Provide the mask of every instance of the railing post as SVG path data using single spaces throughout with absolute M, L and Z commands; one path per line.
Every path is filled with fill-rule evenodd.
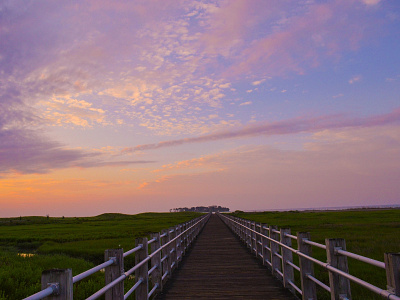
M 392 293 L 397 296 L 400 296 L 400 254 L 398 253 L 385 253 L 384 257 L 386 273 L 387 281 L 387 288 L 390 293 Z
M 188 230 L 186 234 L 186 250 L 184 251 L 188 251 L 189 247 L 191 243 L 190 238 L 191 240 L 191 230 L 189 228 L 191 227 L 191 223 L 189 223 L 191 222 L 187 223 L 185 231 L 186 230 Z
M 251 222 L 250 221 L 246 221 L 247 235 L 247 246 L 252 252 L 251 246 L 252 248 L 252 239 L 251 239 L 252 237 L 250 229 L 251 225 Z
M 244 241 L 247 247 L 248 244 L 248 239 L 247 235 L 248 231 L 247 226 L 247 222 L 246 220 L 242 220 L 242 225 L 244 226 L 243 231 L 244 229 L 243 235 L 244 237 Z
M 169 262 L 171 266 L 171 275 L 174 270 L 175 270 L 176 264 L 177 251 L 176 246 L 177 244 L 175 239 L 170 245 L 170 258 Z M 175 227 L 171 227 L 170 230 L 169 235 L 169 239 L 170 241 L 174 239 L 176 235 L 176 231 Z M 171 252 L 172 250 L 172 254 Z
M 240 224 L 239 227 L 239 236 L 241 241 L 243 242 L 244 240 L 243 229 L 242 224 L 243 226 L 242 221 L 240 218 L 236 217 L 236 221 Z
M 244 241 L 247 248 L 248 246 L 248 234 L 247 221 L 245 220 L 243 220 L 242 223 L 244 227 L 244 231 L 243 236 L 244 234 Z
M 235 217 L 233 217 L 233 220 L 239 223 L 240 224 L 237 224 L 235 223 L 236 226 L 239 239 L 242 239 L 241 233 L 241 229 L 240 222 L 239 218 Z
M 316 289 L 316 285 L 313 281 L 308 278 L 308 275 L 314 276 L 314 267 L 312 262 L 305 258 L 301 256 L 299 256 L 300 275 L 301 281 L 302 299 L 305 300 L 317 299 Z M 302 253 L 306 254 L 308 256 L 312 257 L 312 246 L 305 243 L 304 240 L 311 240 L 310 232 L 298 232 L 297 235 L 298 250 Z
M 151 279 L 153 286 L 158 285 L 156 292 L 162 290 L 162 276 L 161 255 L 161 251 L 158 252 L 158 253 L 154 255 L 151 259 L 151 265 L 152 267 L 157 266 L 155 270 L 153 271 L 151 275 Z M 156 240 L 151 245 L 151 253 L 153 253 L 160 248 L 161 243 L 160 240 L 160 234 L 158 233 L 154 233 L 150 235 L 152 239 L 155 238 Z
M 251 241 L 251 253 L 253 253 L 257 254 L 256 247 L 256 233 L 254 233 L 254 232 L 256 228 L 256 223 L 255 221 L 251 221 L 250 224 L 250 228 L 254 231 L 250 231 Z
M 49 269 L 51 270 L 46 270 L 42 272 L 41 279 L 41 286 L 42 290 L 48 288 L 48 285 L 53 283 L 58 285 L 58 292 L 51 295 L 45 298 L 51 300 L 73 300 L 73 292 L 72 269 Z
M 193 227 L 192 240 L 193 241 L 196 239 L 197 235 L 198 227 L 200 226 L 196 225 L 198 226 L 194 226 L 197 221 L 199 220 L 197 218 L 193 223 L 192 225 L 195 227 Z
M 241 219 L 240 218 L 240 222 L 242 226 L 242 240 L 246 245 L 247 243 L 247 228 L 245 227 L 246 223 L 245 225 L 245 220 Z
M 188 223 L 187 222 L 183 224 L 183 232 L 184 232 L 186 233 L 184 233 L 182 238 L 183 242 L 183 248 L 182 246 L 183 254 L 181 255 L 185 255 L 186 254 L 187 246 L 187 242 L 188 232 L 185 232 L 187 230 L 188 226 Z
M 349 272 L 348 268 L 347 257 L 337 254 L 337 250 L 346 250 L 346 244 L 344 239 L 326 239 L 325 242 L 326 243 L 327 257 L 328 262 L 331 266 L 336 268 L 347 273 Z M 350 280 L 333 272 L 329 271 L 329 278 L 331 293 L 331 300 L 339 300 L 343 298 L 351 299 Z
M 194 226 L 193 228 L 192 231 L 192 242 L 196 239 L 198 227 L 200 226 L 196 225 L 196 226 L 193 225 L 195 225 L 198 220 L 197 218 L 192 224 L 192 226 Z
M 194 227 L 191 229 L 190 236 L 190 244 L 192 244 L 195 239 L 196 228 Z M 191 222 L 190 226 L 194 226 L 195 222 L 196 224 L 196 220 L 195 220 Z
M 177 267 L 178 265 L 178 261 L 179 263 L 182 259 L 183 255 L 183 247 L 182 234 L 177 240 Z M 182 225 L 178 225 L 177 228 L 178 228 L 177 232 L 177 236 L 181 234 L 183 232 L 182 227 Z
M 281 263 L 280 258 L 275 254 L 280 252 L 279 251 L 279 245 L 271 240 L 270 244 L 271 254 L 271 261 L 272 273 L 276 278 L 281 279 L 277 270 L 281 271 Z M 277 230 L 277 226 L 269 226 L 270 233 L 270 237 L 272 240 L 279 241 L 279 234 L 273 231 L 273 230 Z
M 170 255 L 169 250 L 170 252 L 170 246 L 166 246 L 162 251 L 162 258 L 167 257 L 163 260 L 162 265 L 162 272 L 163 270 L 162 278 L 166 272 L 166 274 L 167 274 L 162 282 L 163 286 L 165 284 L 167 280 L 171 277 L 171 272 Z M 165 229 L 161 231 L 162 236 L 163 235 L 165 234 L 161 241 L 162 243 L 160 244 L 164 245 L 168 243 L 169 241 L 169 230 L 167 229 Z
M 186 234 L 186 251 L 188 251 L 188 249 L 191 243 L 191 239 L 192 231 L 190 228 Z M 189 229 L 192 225 L 192 223 L 190 222 L 188 222 L 186 228 L 187 229 Z
M 185 237 L 186 233 L 184 233 L 185 229 L 185 223 L 182 223 L 181 226 L 181 232 L 182 234 L 180 239 L 181 241 L 181 252 L 182 257 L 184 256 L 185 248 Z
M 284 247 L 281 247 L 282 258 L 283 280 L 284 287 L 288 288 L 292 293 L 296 293 L 295 292 L 294 288 L 288 283 L 290 282 L 294 283 L 294 274 L 293 267 L 287 263 L 289 262 L 293 263 L 293 256 L 292 252 Z M 286 236 L 286 234 L 291 234 L 291 232 L 290 228 L 281 228 L 280 233 L 280 239 L 281 243 L 290 247 L 292 246 L 292 242 L 290 237 Z
M 136 300 L 147 300 L 148 296 L 148 263 L 145 263 L 135 271 L 135 283 L 142 279 L 142 282 L 137 288 L 135 292 Z M 135 242 L 135 246 L 143 245 L 142 248 L 135 253 L 135 266 L 141 262 L 148 257 L 148 240 L 145 236 L 144 238 L 137 238 Z
M 231 216 L 233 217 L 229 217 L 232 218 L 231 221 L 236 230 L 238 236 L 240 237 L 239 231 L 240 229 L 239 225 L 236 223 L 234 222 L 238 222 L 237 217 Z
M 262 245 L 260 244 L 262 239 L 261 240 L 261 236 L 258 234 L 256 234 L 256 255 L 257 259 L 261 254 L 262 256 Z M 261 233 L 261 223 L 257 223 L 255 224 L 256 232 Z
M 242 226 L 242 240 L 245 244 L 247 243 L 246 236 L 246 231 L 247 233 L 246 229 L 247 230 L 245 226 L 246 225 L 244 220 L 242 219 L 240 219 L 240 222 Z
M 195 225 L 196 222 L 200 220 L 198 219 L 197 218 L 193 224 L 194 226 L 195 224 L 194 229 L 193 238 L 194 238 L 193 240 L 196 238 L 200 230 L 200 226 L 201 228 L 202 224 Z M 203 223 L 202 221 L 201 223 Z
M 124 273 L 124 268 L 123 249 L 106 249 L 105 252 L 105 261 L 111 260 L 110 259 L 115 257 L 115 263 L 105 268 L 105 285 L 110 283 L 119 277 Z M 124 299 L 124 281 L 122 281 L 110 289 L 105 293 L 105 299 L 107 300 Z
M 266 247 L 270 248 L 269 247 L 270 243 L 268 239 L 264 237 L 262 239 L 262 248 L 263 264 L 269 268 L 269 264 L 268 263 L 270 260 L 271 255 L 267 248 Z M 269 233 L 268 226 L 267 224 L 261 224 L 261 234 L 262 234 L 269 237 Z

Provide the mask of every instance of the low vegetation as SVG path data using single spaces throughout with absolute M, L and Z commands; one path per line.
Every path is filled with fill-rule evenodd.
M 128 250 L 135 246 L 135 238 L 147 235 L 189 220 L 202 214 L 196 213 L 145 213 L 136 215 L 110 214 L 104 214 L 96 217 L 72 218 L 30 217 L 0 219 L 0 300 L 9 300 L 20 299 L 40 291 L 40 277 L 43 270 L 54 268 L 72 268 L 74 276 L 104 261 L 104 249 L 121 248 Z M 84 299 L 99 289 L 104 286 L 104 274 L 97 273 L 74 286 L 74 298 L 79 299 Z M 133 257 L 128 257 L 125 262 L 127 266 L 133 265 Z M 133 280 L 126 284 L 127 289 L 133 284 Z
M 54 268 L 72 268 L 74 276 L 102 262 L 105 249 L 116 248 L 130 249 L 134 247 L 135 238 L 147 235 L 197 217 L 199 213 L 149 213 L 134 215 L 112 214 L 104 214 L 96 217 L 74 218 L 30 217 L 0 219 L 0 300 L 8 300 L 21 299 L 40 290 L 40 277 L 43 270 Z M 290 228 L 294 234 L 298 231 L 309 231 L 313 241 L 324 244 L 325 238 L 345 238 L 347 245 L 347 250 L 371 258 L 382 261 L 384 252 L 400 252 L 400 210 L 362 210 L 360 211 L 301 212 L 296 211 L 249 213 L 238 211 L 232 214 L 240 217 L 284 228 Z M 385 270 L 349 259 L 350 273 L 382 288 L 386 288 Z M 97 273 L 73 286 L 75 299 L 83 299 L 89 296 L 104 285 L 104 274 Z M 382 299 L 361 288 L 352 284 L 353 299 Z M 315 271 L 318 278 L 324 282 L 328 283 L 328 276 L 326 271 L 316 267 Z M 314 248 L 314 257 L 326 262 L 325 250 Z M 319 299 L 330 299 L 325 291 L 319 290 Z M 127 257 L 126 268 L 133 264 L 133 257 Z M 133 285 L 133 279 L 126 281 L 126 289 Z M 293 247 L 298 247 L 294 241 Z
M 346 241 L 347 250 L 351 252 L 381 261 L 384 261 L 384 252 L 400 252 L 400 209 L 384 210 L 374 210 L 364 209 L 356 211 L 330 211 L 324 212 L 320 211 L 306 212 L 293 211 L 287 212 L 266 212 L 248 213 L 237 211 L 233 215 L 258 222 L 265 223 L 269 225 L 276 225 L 280 228 L 290 228 L 293 235 L 297 232 L 310 232 L 312 241 L 325 244 L 325 238 L 344 238 Z M 384 270 L 350 258 L 348 260 L 350 273 L 381 288 L 386 289 L 386 276 Z M 371 293 L 355 284 L 351 284 L 353 299 L 365 300 L 366 299 L 382 299 L 382 297 Z M 317 258 L 321 261 L 326 262 L 326 255 L 325 250 L 313 247 L 313 256 Z M 326 271 L 318 267 L 315 267 L 317 277 L 328 285 L 328 275 Z M 318 299 L 329 299 L 329 297 L 323 289 L 319 291 Z M 298 247 L 294 241 L 293 248 Z M 299 280 L 297 277 L 297 285 L 299 286 Z

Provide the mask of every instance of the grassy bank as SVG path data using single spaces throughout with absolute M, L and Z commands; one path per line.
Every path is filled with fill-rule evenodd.
M 325 245 L 325 238 L 343 238 L 346 240 L 347 250 L 351 252 L 381 261 L 383 261 L 385 252 L 400 252 L 400 209 L 386 210 L 365 210 L 353 211 L 302 212 L 296 211 L 285 212 L 237 213 L 233 215 L 243 218 L 272 225 L 276 225 L 280 228 L 291 228 L 292 233 L 303 231 L 311 232 L 311 240 Z M 386 289 L 386 282 L 385 271 L 383 270 L 349 258 L 349 265 L 350 273 L 381 288 Z M 375 295 L 356 285 L 352 284 L 352 289 L 353 299 L 382 299 L 382 297 Z M 314 254 L 313 256 L 326 263 L 326 255 L 324 250 L 313 247 Z M 317 278 L 321 279 L 328 284 L 328 276 L 326 271 L 316 267 L 316 272 Z M 319 299 L 329 299 L 328 294 L 324 291 L 319 291 Z M 296 242 L 293 248 L 297 248 Z
M 134 247 L 135 238 L 145 236 L 152 232 L 158 232 L 163 229 L 182 223 L 201 215 L 197 213 L 145 213 L 136 215 L 106 214 L 95 217 L 75 218 L 58 218 L 36 217 L 4 218 L 0 219 L 0 300 L 21 299 L 40 290 L 40 277 L 43 270 L 54 268 L 72 268 L 74 276 L 104 261 L 104 249 L 121 248 L 128 250 Z M 89 296 L 104 285 L 104 277 L 100 272 L 73 286 L 75 299 L 83 299 Z M 133 257 L 128 257 L 125 263 L 127 267 L 133 264 Z M 23 257 L 20 253 L 33 255 Z M 127 282 L 126 286 L 130 288 L 131 282 Z

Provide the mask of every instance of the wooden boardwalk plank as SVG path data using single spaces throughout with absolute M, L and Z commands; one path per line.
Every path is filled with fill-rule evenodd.
M 173 275 L 171 280 L 167 283 L 162 293 L 157 296 L 157 300 L 172 299 L 274 299 L 297 299 L 288 290 L 284 289 L 280 282 L 271 276 L 267 269 L 253 256 L 249 252 L 245 247 L 233 234 L 217 215 L 212 215 L 209 221 Z

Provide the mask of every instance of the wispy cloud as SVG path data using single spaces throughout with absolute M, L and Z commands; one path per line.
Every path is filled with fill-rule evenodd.
M 254 207 L 261 209 L 314 207 L 317 198 L 319 207 L 335 205 L 347 205 L 351 203 L 359 205 L 396 203 L 400 189 L 396 180 L 399 175 L 400 162 L 397 158 L 400 150 L 399 125 L 379 127 L 327 130 L 312 136 L 302 150 L 282 150 L 269 146 L 246 146 L 188 161 L 180 161 L 162 168 L 163 181 L 147 181 L 147 188 L 158 195 L 172 195 L 187 202 L 194 197 L 221 201 L 238 208 Z M 191 173 L 178 173 L 182 169 L 192 169 Z M 197 168 L 204 169 L 208 168 L 209 172 L 197 172 Z M 243 198 L 249 199 L 243 203 Z
M 199 143 L 215 141 L 234 138 L 245 138 L 255 136 L 265 136 L 282 135 L 302 133 L 311 133 L 327 129 L 350 128 L 361 128 L 391 124 L 400 122 L 400 108 L 390 113 L 386 114 L 371 116 L 362 118 L 360 117 L 353 118 L 342 115 L 331 115 L 309 118 L 298 118 L 270 123 L 258 123 L 234 130 L 223 131 L 196 137 L 165 141 L 153 144 L 145 144 L 130 148 L 126 148 L 122 151 L 127 152 L 156 149 L 175 146 L 192 143 Z
M 97 155 L 92 153 L 87 153 L 83 151 L 66 149 L 60 144 L 45 138 L 37 132 L 28 130 L 9 129 L 11 130 L 0 130 L 0 169 L 2 174 L 11 173 L 45 173 L 53 169 L 68 167 L 81 160 L 95 157 Z
M 362 76 L 360 75 L 356 75 L 354 76 L 350 79 L 349 79 L 348 83 L 351 84 L 353 84 L 361 81 L 362 80 Z
M 0 176 L 14 174 L 40 174 L 47 173 L 54 170 L 74 167 L 85 168 L 112 166 L 121 166 L 135 164 L 142 164 L 153 163 L 153 161 L 110 161 L 110 157 L 102 155 L 101 153 L 94 151 L 88 151 L 77 149 L 70 149 L 60 143 L 47 138 L 41 132 L 30 130 L 8 129 L 10 130 L 0 130 Z
M 331 97 L 335 99 L 338 98 L 342 97 L 345 95 L 341 93 L 340 93 L 338 94 L 337 94 Z
M 380 0 L 361 0 L 362 2 L 368 6 L 373 6 L 378 4 L 382 1 Z
M 252 82 L 252 85 L 256 86 L 259 85 L 265 81 L 265 79 L 261 79 L 263 80 L 260 80 Z

